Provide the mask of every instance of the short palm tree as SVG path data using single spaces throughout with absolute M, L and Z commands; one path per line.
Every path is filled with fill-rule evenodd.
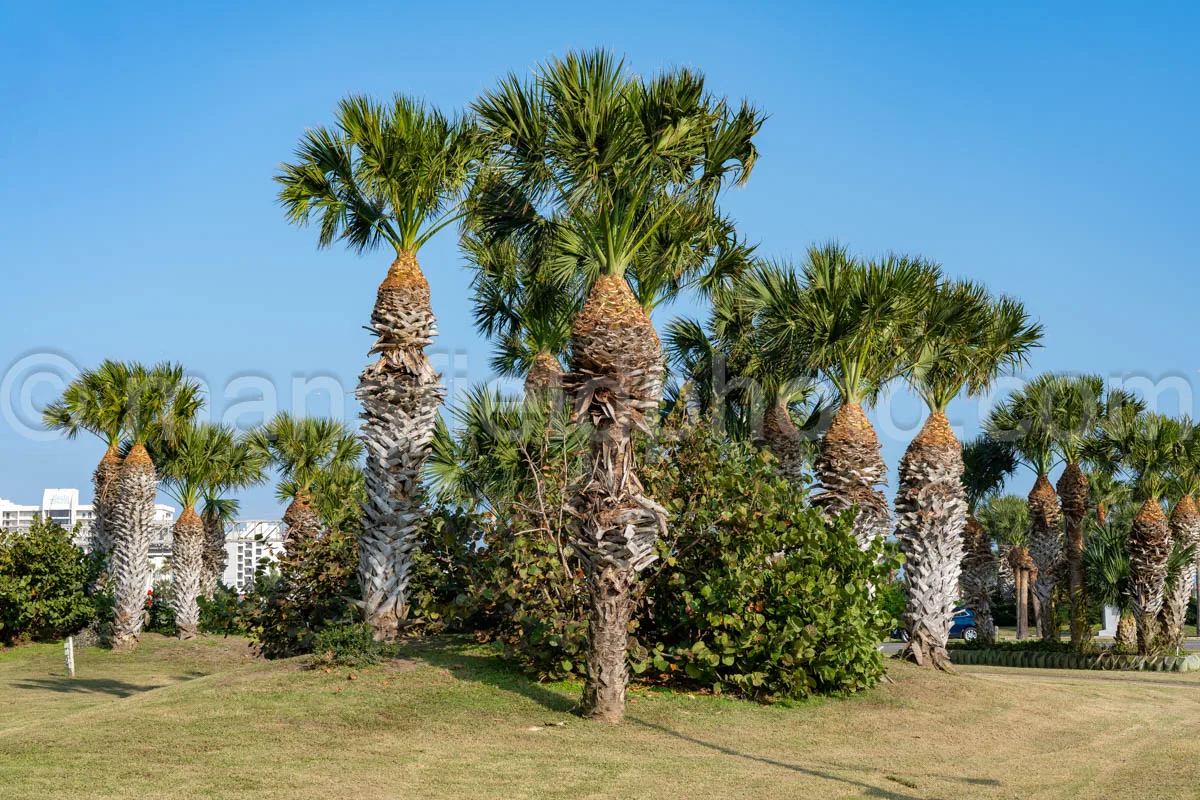
M 227 533 L 231 524 L 236 521 L 240 508 L 240 501 L 232 497 L 224 496 L 218 487 L 208 486 L 206 490 L 200 515 L 204 529 L 204 547 L 202 561 L 201 596 L 208 600 L 213 599 L 221 583 L 228 559 L 226 547 Z
M 1168 566 L 1168 578 L 1161 616 L 1161 641 L 1166 647 L 1177 649 L 1181 646 L 1188 603 L 1195 583 L 1197 564 L 1196 554 L 1200 547 L 1200 516 L 1195 503 L 1195 493 L 1200 490 L 1200 431 L 1189 421 L 1184 421 L 1185 437 L 1172 470 L 1172 488 L 1177 498 L 1168 519 L 1172 551 Z
M 204 529 L 204 543 L 200 584 L 202 597 L 212 598 L 224 572 L 227 558 L 225 546 L 227 528 L 235 519 L 240 506 L 236 499 L 228 496 L 230 492 L 247 488 L 265 481 L 266 454 L 251 444 L 249 434 L 235 437 L 222 436 L 215 439 L 212 454 L 214 469 L 203 489 L 203 505 L 200 514 Z
M 945 412 L 950 402 L 961 393 L 976 397 L 986 391 L 998 375 L 1022 364 L 1041 338 L 1041 326 L 1031 322 L 1021 303 L 1007 298 L 992 299 L 983 285 L 964 281 L 941 284 L 923 303 L 918 316 L 919 354 L 906 380 L 926 404 L 930 415 L 900 462 L 896 510 L 896 538 L 906 559 L 904 569 L 907 603 L 902 619 L 910 637 L 901 655 L 920 665 L 948 669 L 950 660 L 945 648 L 952 624 L 963 557 L 963 533 L 970 510 L 963 480 L 962 448 L 951 427 Z
M 978 510 L 978 519 L 990 539 L 997 542 L 1013 578 L 1017 623 L 1017 639 L 1023 639 L 1028 636 L 1029 602 L 1031 586 L 1037 575 L 1037 567 L 1029 553 L 1029 507 L 1026 501 L 1014 494 L 989 497 Z
M 106 450 L 93 475 L 93 519 L 89 547 L 93 554 L 107 558 L 111 552 L 113 528 L 111 507 L 117 477 L 121 467 L 120 446 L 123 438 L 130 409 L 131 387 L 131 367 L 123 362 L 107 360 L 94 369 L 84 370 L 66 388 L 60 398 L 46 407 L 43 414 L 44 424 L 48 429 L 64 431 L 69 439 L 75 439 L 81 430 L 92 433 L 106 445 Z
M 891 382 L 910 371 L 916 354 L 918 313 L 926 299 L 932 296 L 940 278 L 938 267 L 914 258 L 891 256 L 870 263 L 857 260 L 838 244 L 810 248 L 801 271 L 771 264 L 746 277 L 757 307 L 756 320 L 765 358 L 781 362 L 787 371 L 801 375 L 805 370 L 819 373 L 832 388 L 838 406 L 822 442 L 816 464 L 817 480 L 823 491 L 813 499 L 831 517 L 856 508 L 855 535 L 863 546 L 890 531 L 889 506 L 879 486 L 886 485 L 886 468 L 875 431 L 865 413 Z
M 301 541 L 320 537 L 324 528 L 314 497 L 315 486 L 324 471 L 358 463 L 363 453 L 363 445 L 343 423 L 329 418 L 296 417 L 286 412 L 280 412 L 274 417 L 248 434 L 247 443 L 249 449 L 272 466 L 279 474 L 281 479 L 277 486 L 277 499 L 289 502 L 282 518 L 285 528 L 285 549 L 293 551 Z M 373 550 L 360 551 L 360 557 L 365 559 L 375 555 Z
M 963 471 L 962 482 L 965 491 L 968 511 L 963 534 L 963 555 L 961 576 L 959 580 L 963 605 L 975 613 L 982 643 L 989 644 L 995 641 L 996 631 L 991 611 L 991 594 L 997 582 L 997 562 L 993 547 L 993 538 L 976 517 L 982 504 L 999 493 L 1008 477 L 1016 470 L 1017 462 L 1011 448 L 984 436 L 979 436 L 962 446 Z
M 114 578 L 114 614 L 112 641 L 115 650 L 135 650 L 143 624 L 146 594 L 151 578 L 149 554 L 158 482 L 157 472 L 148 448 L 170 441 L 190 427 L 203 402 L 198 383 L 185 377 L 181 366 L 163 363 L 150 368 L 137 364 L 130 364 L 130 410 L 126 426 L 126 452 L 117 478 L 112 508 L 114 526 L 112 567 Z
M 1091 602 L 1117 609 L 1120 621 L 1116 633 L 1116 644 L 1124 649 L 1133 650 L 1137 644 L 1136 624 L 1130 624 L 1135 620 L 1130 601 L 1130 562 L 1128 548 L 1129 538 L 1127 530 L 1116 524 L 1089 519 L 1084 521 L 1087 529 L 1087 547 L 1083 553 L 1085 581 L 1088 594 Z
M 341 241 L 360 253 L 390 244 L 396 256 L 377 293 L 370 329 L 377 339 L 369 352 L 378 358 L 364 369 L 357 392 L 362 404 L 362 437 L 368 451 L 364 474 L 367 497 L 359 543 L 362 560 L 359 576 L 368 620 L 379 639 L 394 639 L 407 612 L 407 583 L 420 515 L 420 481 L 444 391 L 424 350 L 436 333 L 428 283 L 417 262 L 417 253 L 436 233 L 459 218 L 457 199 L 467 180 L 474 154 L 474 136 L 469 126 L 408 97 L 398 96 L 387 106 L 357 95 L 340 102 L 333 131 L 320 126 L 304 133 L 292 163 L 281 167 L 279 196 L 290 221 L 299 224 L 318 222 L 322 248 Z
M 628 674 L 626 648 L 638 574 L 654 560 L 654 543 L 663 524 L 664 510 L 644 494 L 636 473 L 632 441 L 633 429 L 645 427 L 662 394 L 663 350 L 646 308 L 669 296 L 709 260 L 717 245 L 715 197 L 723 185 L 745 181 L 757 156 L 752 140 L 763 118 L 749 106 L 735 107 L 705 91 L 703 75 L 687 69 L 670 70 L 648 81 L 636 77 L 608 52 L 596 51 L 557 57 L 540 66 L 529 81 L 510 74 L 474 105 L 490 154 L 476 187 L 472 229 L 489 240 L 510 239 L 527 248 L 541 248 L 548 270 L 566 291 L 577 291 L 583 302 L 571 326 L 571 364 L 564 383 L 580 420 L 592 424 L 590 471 L 569 503 L 577 525 L 573 545 L 585 564 L 592 606 L 583 708 L 588 717 L 616 722 L 622 718 Z

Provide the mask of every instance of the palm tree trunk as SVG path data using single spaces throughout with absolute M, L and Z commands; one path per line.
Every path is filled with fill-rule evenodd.
M 562 390 L 564 372 L 557 358 L 549 352 L 541 351 L 535 358 L 526 376 L 524 383 L 525 397 L 551 398 Z
M 210 514 L 203 518 L 204 537 L 203 560 L 203 568 L 201 580 L 201 595 L 208 600 L 212 600 L 221 581 L 227 564 L 226 538 L 225 525 L 219 516 Z
M 362 436 L 367 454 L 364 472 L 367 499 L 359 542 L 360 562 L 358 573 L 366 618 L 379 640 L 393 641 L 408 613 L 407 587 L 422 514 L 420 489 L 424 463 L 430 451 L 437 414 L 445 392 L 424 350 L 437 332 L 427 282 L 414 255 L 405 252 L 397 257 L 379 288 L 371 320 L 376 341 L 369 354 L 379 357 L 361 373 L 358 394 L 362 404 Z
M 203 523 L 192 506 L 183 510 L 173 526 L 172 566 L 172 604 L 175 615 L 177 634 L 180 639 L 191 639 L 198 635 L 199 617 L 198 597 L 200 592 L 205 536 Z
M 1014 590 L 1016 606 L 1016 635 L 1018 640 L 1027 638 L 1029 613 L 1028 604 L 1030 589 L 1031 577 L 1036 571 L 1034 564 L 1027 551 L 1022 547 L 1015 546 L 1010 549 L 1008 557 L 1014 577 Z
M 305 492 L 298 490 L 283 515 L 281 521 L 285 527 L 283 545 L 285 552 L 290 556 L 294 555 L 300 543 L 310 541 L 320 536 L 323 531 L 323 526 L 318 512 L 312 507 L 311 500 Z
M 1083 522 L 1086 515 L 1089 496 L 1088 479 L 1075 463 L 1068 463 L 1057 484 L 1057 491 L 1060 498 L 1065 536 L 1065 544 L 1070 600 L 1070 613 L 1071 647 L 1079 651 L 1091 641 L 1091 626 L 1088 620 L 1083 559 L 1084 546 L 1083 533 Z
M 113 646 L 115 650 L 131 651 L 135 649 L 143 626 L 147 592 L 151 576 L 149 553 L 158 481 L 154 466 L 146 449 L 137 443 L 125 458 L 118 476 L 112 509 L 114 529 L 111 565 L 115 584 L 114 599 Z
M 1136 620 L 1133 614 L 1127 610 L 1120 613 L 1115 639 L 1115 644 L 1127 650 L 1135 649 L 1137 645 L 1137 629 Z
M 1029 536 L 1029 553 L 1037 569 L 1037 573 L 1032 582 L 1038 631 L 1042 639 L 1048 641 L 1057 641 L 1059 637 L 1058 626 L 1053 607 L 1052 596 L 1057 580 L 1058 569 L 1062 559 L 1062 532 L 1059 525 L 1061 518 L 1058 497 L 1047 476 L 1040 474 L 1028 497 L 1028 503 L 1031 526 Z
M 864 549 L 876 539 L 887 534 L 890 527 L 890 516 L 886 499 L 878 487 L 886 484 L 886 465 L 882 458 L 878 438 L 861 405 L 857 404 L 843 404 L 834 415 L 830 428 L 822 439 L 819 456 L 815 466 L 818 481 L 823 490 L 813 500 L 831 519 L 852 508 L 858 508 L 854 526 L 854 534 Z
M 1190 559 L 1181 569 L 1165 598 L 1161 614 L 1161 626 L 1162 644 L 1177 650 L 1182 644 L 1186 614 L 1196 575 L 1196 562 Z M 1168 521 L 1173 547 L 1183 549 L 1200 543 L 1200 514 L 1191 495 L 1184 495 L 1175 505 Z
M 113 498 L 122 463 L 117 445 L 113 444 L 109 446 L 94 472 L 93 479 L 94 490 L 93 515 L 90 536 L 90 553 L 106 558 L 110 556 L 112 548 L 113 523 L 111 519 Z
M 919 665 L 949 670 L 950 660 L 945 647 L 951 627 L 964 551 L 962 536 L 967 516 L 967 503 L 962 481 L 963 466 L 961 445 L 956 438 L 944 413 L 939 410 L 929 416 L 922 429 L 909 446 L 899 466 L 900 481 L 896 501 L 896 534 L 901 552 L 905 555 L 904 574 L 907 600 L 903 620 L 910 637 L 901 655 Z
M 984 644 L 994 644 L 996 637 L 996 630 L 991 611 L 991 593 L 997 581 L 997 565 L 990 541 L 983 527 L 972 515 L 968 514 L 963 534 L 964 544 L 964 554 L 960 584 L 964 607 L 974 612 L 979 630 L 980 641 Z
M 1130 565 L 1130 600 L 1137 627 L 1137 644 L 1139 654 L 1148 655 L 1155 646 L 1158 630 L 1158 617 L 1163 605 L 1167 565 L 1170 553 L 1170 538 L 1168 522 L 1157 500 L 1148 498 L 1133 521 L 1129 543 Z
M 766 410 L 763 421 L 763 441 L 768 449 L 778 461 L 778 473 L 798 488 L 802 486 L 804 477 L 804 454 L 801 436 L 792 419 L 785 399 L 777 398 Z
M 639 573 L 655 560 L 654 545 L 665 521 L 665 510 L 645 495 L 635 470 L 632 433 L 635 428 L 647 430 L 646 415 L 657 407 L 664 365 L 661 344 L 649 319 L 622 277 L 605 275 L 598 279 L 572 327 L 572 369 L 565 382 L 575 404 L 576 421 L 592 425 L 588 471 L 566 507 L 573 520 L 572 543 L 585 569 L 590 598 L 588 670 L 582 703 L 583 714 L 592 719 L 618 723 L 623 717 L 628 671 L 626 657 L 629 625 Z

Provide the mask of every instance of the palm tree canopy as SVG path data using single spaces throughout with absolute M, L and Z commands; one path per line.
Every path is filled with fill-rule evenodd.
M 1016 453 L 1010 444 L 997 441 L 984 434 L 963 445 L 962 452 L 964 467 L 962 481 L 967 497 L 968 504 L 973 513 L 984 500 L 997 494 L 1003 487 L 1007 478 L 1013 474 L 1017 467 Z
M 193 507 L 210 492 L 217 490 L 231 477 L 227 474 L 227 459 L 237 446 L 238 438 L 232 426 L 212 423 L 184 425 L 168 440 L 155 440 L 149 449 L 168 494 L 184 508 Z
M 1105 448 L 1116 454 L 1116 459 L 1140 496 L 1149 500 L 1158 500 L 1164 495 L 1170 483 L 1172 473 L 1186 454 L 1189 439 L 1194 435 L 1191 422 L 1156 413 L 1136 413 L 1134 406 L 1127 406 L 1123 410 L 1106 420 L 1101 436 Z
M 1027 501 L 1023 498 L 1015 495 L 1000 495 L 987 498 L 977 511 L 977 519 L 983 526 L 988 536 L 999 543 L 1015 547 L 1024 547 L 1028 545 L 1029 513 Z
M 75 439 L 81 431 L 86 431 L 98 437 L 108 446 L 118 446 L 123 438 L 130 409 L 131 383 L 132 378 L 130 364 L 106 359 L 96 368 L 82 371 L 65 389 L 61 397 L 43 410 L 43 423 L 48 429 L 64 431 L 69 439 Z
M 846 248 L 836 243 L 810 248 L 801 270 L 771 263 L 746 276 L 748 288 L 754 299 L 764 358 L 781 361 L 789 372 L 818 371 L 828 380 L 842 404 L 872 405 L 887 384 L 911 370 L 919 353 L 916 334 L 919 312 L 933 295 L 940 280 L 940 269 L 932 263 L 905 256 L 890 256 L 866 263 L 850 256 Z
M 148 368 L 138 363 L 129 363 L 130 384 L 129 405 L 125 421 L 125 435 L 129 445 L 141 444 L 148 447 L 154 443 L 171 440 L 180 432 L 190 427 L 205 402 L 198 382 L 185 376 L 183 367 L 179 364 L 161 362 Z
M 1129 608 L 1130 559 L 1127 547 L 1129 526 L 1115 523 L 1101 525 L 1092 519 L 1086 521 L 1088 526 L 1087 547 L 1083 553 L 1084 572 L 1088 595 L 1097 604 L 1113 606 L 1123 611 Z
M 964 390 L 971 396 L 978 396 L 988 389 L 996 377 L 1025 363 L 1031 350 L 1040 345 L 1042 326 L 1031 321 L 1021 302 L 1007 297 L 992 299 L 983 284 L 967 281 L 943 282 L 918 311 L 917 336 L 918 349 L 913 368 L 908 377 L 909 383 L 932 412 L 945 411 L 950 402 Z
M 359 253 L 387 243 L 400 253 L 415 254 L 435 233 L 458 218 L 457 200 L 466 184 L 477 152 L 477 136 L 467 121 L 449 118 L 417 99 L 397 94 L 388 105 L 355 94 L 340 101 L 336 112 L 334 128 L 318 127 L 305 131 L 295 152 L 294 163 L 283 164 L 275 179 L 280 185 L 279 198 L 290 221 L 303 226 L 315 220 L 319 227 L 319 245 L 325 248 L 340 240 Z
M 331 419 L 307 417 L 297 418 L 286 412 L 280 412 L 275 417 L 250 433 L 247 440 L 249 447 L 267 460 L 281 473 L 283 479 L 276 494 L 282 501 L 300 492 L 309 495 L 322 470 L 348 464 L 356 464 L 363 455 L 363 444 L 343 422 Z
M 523 250 L 539 251 L 551 275 L 583 296 L 601 273 L 627 277 L 643 307 L 649 308 L 729 252 L 728 228 L 714 206 L 720 187 L 746 181 L 758 156 L 753 141 L 764 117 L 745 102 L 738 108 L 706 91 L 703 74 L 687 69 L 672 69 L 648 81 L 633 75 L 608 51 L 596 50 L 550 59 L 527 80 L 511 73 L 473 105 L 490 152 L 471 199 L 473 226 L 485 239 L 519 239 Z

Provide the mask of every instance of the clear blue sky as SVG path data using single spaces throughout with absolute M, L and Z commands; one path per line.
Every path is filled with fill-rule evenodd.
M 1048 331 L 1032 369 L 1092 370 L 1117 379 L 1141 375 L 1163 395 L 1163 410 L 1196 409 L 1200 360 L 1193 317 L 1200 291 L 1200 158 L 1200 11 L 1194 3 L 881 3 L 675 4 L 319 3 L 92 4 L 0 2 L 0 368 L 6 371 L 4 407 L 18 410 L 0 423 L 0 497 L 36 503 L 44 486 L 79 486 L 85 494 L 101 448 L 95 441 L 38 441 L 20 432 L 21 403 L 45 403 L 52 383 L 33 376 L 110 357 L 180 361 L 212 387 L 216 418 L 267 378 L 289 408 L 293 380 L 330 376 L 351 391 L 371 341 L 362 328 L 390 256 L 316 250 L 314 231 L 289 227 L 276 204 L 272 175 L 306 125 L 327 122 L 338 99 L 348 92 L 417 93 L 448 109 L 460 108 L 503 74 L 572 48 L 607 45 L 642 73 L 681 63 L 705 70 L 715 91 L 750 99 L 771 115 L 760 139 L 761 158 L 749 186 L 727 196 L 726 206 L 764 253 L 785 257 L 833 236 L 862 252 L 916 251 L 942 262 L 947 270 L 1023 298 Z M 436 359 L 457 389 L 488 379 L 487 352 L 469 324 L 468 279 L 450 230 L 421 253 L 440 323 Z M 892 472 L 921 411 L 902 399 L 879 425 Z M 279 515 L 269 489 L 245 496 L 246 517 Z M 965 436 L 976 430 L 978 404 L 962 402 L 951 409 Z M 693 308 L 685 300 L 657 315 L 660 322 Z M 327 413 L 331 402 L 317 393 L 307 410 Z

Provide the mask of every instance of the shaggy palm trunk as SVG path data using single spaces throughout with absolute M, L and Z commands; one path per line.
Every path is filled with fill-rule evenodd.
M 1123 611 L 1120 615 L 1115 637 L 1115 644 L 1121 647 L 1125 650 L 1132 650 L 1136 648 L 1137 644 L 1137 629 L 1136 620 L 1133 614 L 1128 611 Z
M 896 499 L 896 538 L 905 557 L 904 572 L 907 601 L 902 620 L 911 637 L 900 655 L 918 665 L 950 670 L 950 659 L 945 647 L 951 627 L 964 551 L 962 535 L 967 516 L 967 503 L 962 481 L 963 466 L 961 445 L 956 438 L 944 413 L 938 410 L 929 416 L 922 429 L 910 444 L 899 466 L 900 481 Z
M 1017 639 L 1024 639 L 1028 637 L 1028 624 L 1029 612 L 1028 605 L 1031 583 L 1036 579 L 1037 569 L 1035 563 L 1025 548 L 1015 546 L 1009 549 L 1008 559 L 1014 578 L 1014 588 L 1016 607 L 1016 633 Z
M 216 515 L 208 514 L 202 518 L 204 533 L 203 564 L 201 583 L 201 595 L 208 600 L 212 599 L 221 583 L 227 562 L 225 523 Z
M 1130 566 L 1130 600 L 1137 627 L 1137 645 L 1139 654 L 1146 655 L 1154 648 L 1158 630 L 1158 616 L 1163 607 L 1165 582 L 1170 551 L 1170 537 L 1167 519 L 1156 499 L 1148 498 L 1133 521 L 1129 542 Z
M 564 373 L 558 359 L 548 352 L 542 351 L 535 358 L 525 378 L 524 389 L 526 397 L 547 398 L 553 398 L 562 390 Z
M 864 550 L 876 539 L 887 534 L 890 527 L 890 516 L 886 499 L 878 487 L 886 484 L 886 465 L 882 458 L 878 438 L 861 405 L 857 404 L 843 404 L 833 417 L 830 428 L 822 440 L 816 467 L 817 478 L 822 490 L 813 500 L 831 519 L 852 508 L 857 508 L 853 532 Z
M 114 616 L 112 638 L 114 650 L 135 650 L 143 625 L 147 594 L 151 577 L 149 555 L 158 481 L 153 463 L 144 446 L 136 444 L 125 458 L 118 476 L 111 510 L 113 523 L 113 547 L 110 565 L 114 580 Z
M 1088 618 L 1083 560 L 1084 547 L 1083 532 L 1083 522 L 1086 515 L 1089 496 L 1088 479 L 1075 463 L 1068 463 L 1056 486 L 1061 501 L 1070 603 L 1070 617 L 1071 647 L 1076 650 L 1082 649 L 1091 640 L 1091 628 Z
M 800 433 L 794 424 L 785 399 L 779 398 L 766 409 L 763 421 L 763 442 L 778 462 L 777 472 L 795 486 L 802 486 L 804 475 L 804 459 L 803 444 Z
M 422 509 L 420 492 L 422 471 L 431 446 L 437 413 L 445 393 L 424 350 L 437 332 L 427 284 L 414 255 L 405 252 L 397 257 L 379 288 L 369 328 L 377 339 L 369 354 L 379 357 L 361 373 L 358 393 L 362 406 L 362 437 L 367 452 L 364 473 L 367 498 L 359 544 L 360 563 L 358 573 L 366 618 L 379 640 L 394 640 L 408 612 L 407 590 Z
M 173 526 L 172 566 L 172 605 L 175 615 L 177 634 L 180 639 L 191 639 L 198 635 L 199 617 L 198 597 L 200 593 L 205 539 L 204 524 L 193 507 L 189 506 L 183 510 Z
M 588 471 L 566 506 L 572 518 L 572 543 L 585 569 L 590 601 L 587 677 L 582 702 L 584 716 L 613 723 L 623 719 L 628 672 L 626 656 L 628 633 L 639 573 L 655 560 L 654 541 L 665 526 L 665 510 L 645 495 L 635 470 L 632 434 L 635 428 L 647 430 L 646 415 L 656 409 L 664 367 L 661 344 L 649 319 L 622 277 L 605 275 L 598 279 L 572 327 L 572 369 L 565 382 L 574 403 L 576 421 L 591 425 Z
M 1165 597 L 1161 615 L 1161 626 L 1162 644 L 1177 650 L 1182 644 L 1186 612 L 1196 575 L 1196 560 L 1190 560 L 1184 564 Z M 1191 495 L 1184 495 L 1173 509 L 1168 522 L 1172 547 L 1181 549 L 1200 544 L 1200 514 Z
M 963 533 L 964 553 L 960 583 L 963 606 L 975 613 L 980 640 L 984 644 L 991 644 L 995 642 L 996 630 L 991 611 L 991 594 L 996 582 L 997 568 L 996 559 L 991 547 L 991 543 L 984 528 L 972 515 L 968 514 Z
M 1043 640 L 1053 641 L 1058 639 L 1058 627 L 1052 603 L 1052 594 L 1057 582 L 1057 575 L 1062 558 L 1062 532 L 1060 526 L 1061 518 L 1058 497 L 1047 476 L 1040 474 L 1028 497 L 1028 504 L 1030 519 L 1029 554 L 1037 568 L 1037 575 L 1031 580 L 1038 631 Z
M 310 498 L 304 491 L 298 491 L 285 511 L 281 520 L 285 527 L 283 544 L 285 552 L 290 556 L 295 554 L 301 543 L 313 540 L 321 535 L 323 527 L 319 514 L 312 506 Z
M 91 553 L 106 558 L 110 556 L 113 544 L 112 504 L 122 463 L 118 448 L 115 444 L 109 446 L 94 472 L 93 479 L 94 490 L 93 517 L 90 534 L 89 548 Z

